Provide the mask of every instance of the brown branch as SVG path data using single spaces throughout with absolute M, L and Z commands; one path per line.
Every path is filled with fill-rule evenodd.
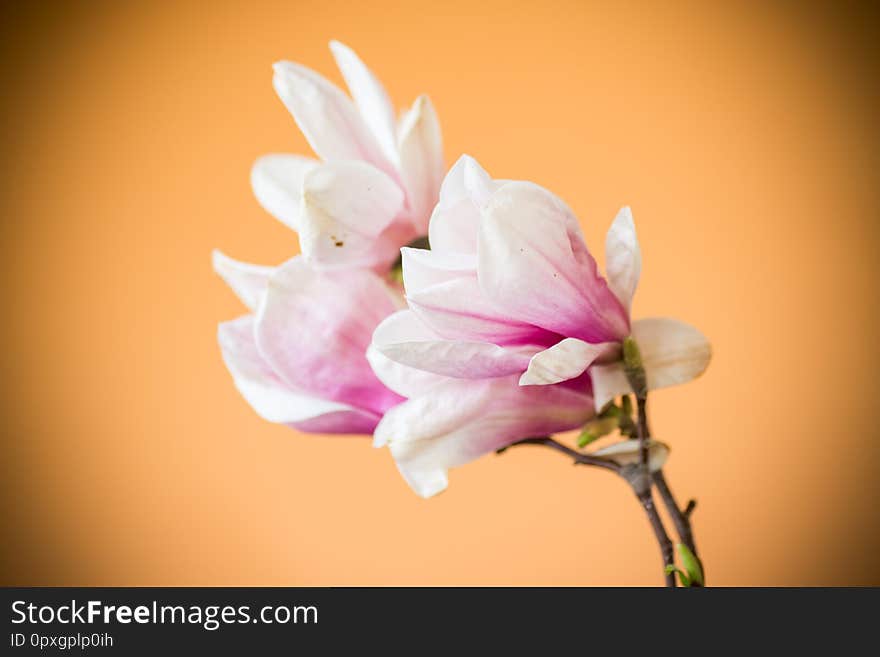
M 528 438 L 512 443 L 509 447 L 520 445 L 536 445 L 549 447 L 573 459 L 574 465 L 588 465 L 603 468 L 618 474 L 630 484 L 647 516 L 661 551 L 664 569 L 668 565 L 674 563 L 673 547 L 654 503 L 650 481 L 646 465 L 636 465 L 622 466 L 612 461 L 585 454 L 571 448 L 548 436 Z M 675 588 L 676 582 L 674 573 L 664 573 L 666 586 Z M 496 451 L 500 454 L 508 448 L 506 447 Z
M 669 487 L 662 470 L 653 473 L 653 480 L 671 518 L 682 543 L 687 546 L 703 567 L 696 548 L 690 516 L 696 506 L 696 500 L 690 500 L 682 511 Z M 703 569 L 704 581 L 705 579 L 705 569 Z
M 535 437 L 523 439 L 513 443 L 509 447 L 521 445 L 537 445 L 546 446 L 556 450 L 572 458 L 575 465 L 586 465 L 603 468 L 619 474 L 621 468 L 618 464 L 612 461 L 598 457 L 587 455 L 568 447 L 548 436 L 542 437 Z M 497 451 L 501 454 L 507 447 Z
M 676 587 L 675 572 L 665 572 L 666 566 L 674 563 L 673 545 L 666 532 L 661 519 L 655 505 L 650 488 L 645 492 L 636 491 L 636 495 L 645 511 L 651 525 L 661 551 L 661 556 L 663 563 L 665 578 L 666 587 Z
M 637 425 L 637 434 L 640 445 L 640 460 L 642 464 L 647 467 L 649 459 L 649 448 L 650 432 L 647 419 L 647 395 L 640 394 L 636 396 L 638 418 Z

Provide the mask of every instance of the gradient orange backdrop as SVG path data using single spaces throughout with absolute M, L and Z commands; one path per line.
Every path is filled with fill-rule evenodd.
M 441 116 L 448 164 L 467 151 L 497 177 L 533 179 L 563 196 L 580 216 L 590 245 L 600 253 L 605 231 L 620 205 L 632 205 L 645 257 L 635 316 L 670 315 L 696 324 L 711 338 L 716 356 L 706 375 L 692 384 L 654 394 L 651 411 L 655 433 L 674 447 L 667 474 L 678 496 L 699 498 L 694 523 L 711 584 L 880 584 L 876 418 L 878 231 L 877 74 L 869 29 L 876 17 L 813 6 L 759 3 L 413 2 L 253 1 L 27 4 L 3 9 L 2 329 L 3 409 L 2 583 L 120 585 L 211 584 L 660 584 L 659 555 L 645 519 L 626 487 L 606 473 L 574 468 L 558 454 L 524 447 L 453 471 L 449 491 L 427 502 L 410 493 L 385 450 L 374 450 L 366 438 L 310 437 L 261 421 L 237 394 L 218 354 L 215 325 L 244 311 L 209 266 L 214 246 L 245 260 L 277 264 L 298 251 L 296 236 L 261 210 L 249 191 L 249 167 L 258 154 L 309 149 L 271 87 L 271 63 L 283 58 L 301 61 L 341 83 L 325 43 L 335 37 L 353 46 L 380 76 L 399 107 L 427 91 Z

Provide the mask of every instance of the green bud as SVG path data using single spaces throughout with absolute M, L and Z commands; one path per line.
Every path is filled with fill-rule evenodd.
M 580 434 L 577 439 L 577 444 L 579 448 L 582 448 L 593 442 L 601 437 L 591 433 L 588 430 L 584 429 Z
M 616 405 L 612 402 L 609 402 L 602 410 L 598 415 L 598 417 L 603 418 L 616 418 L 620 417 L 621 413 L 621 409 Z
M 665 574 L 677 573 L 680 581 L 683 587 L 691 587 L 692 583 L 687 574 L 678 568 L 673 564 L 668 564 L 665 568 Z
M 618 417 L 610 416 L 612 417 L 600 417 L 590 421 L 583 426 L 582 431 L 577 440 L 578 446 L 582 448 L 596 440 L 615 431 L 618 427 Z
M 624 395 L 621 399 L 621 411 L 625 416 L 629 417 L 633 417 L 633 406 L 631 397 L 628 395 Z
M 638 346 L 633 337 L 629 336 L 623 340 L 623 358 L 624 370 L 633 392 L 640 397 L 644 397 L 647 393 L 647 387 L 646 376 Z
M 676 546 L 683 564 L 691 582 L 700 586 L 704 586 L 704 582 L 702 568 L 699 560 L 687 546 L 679 542 Z

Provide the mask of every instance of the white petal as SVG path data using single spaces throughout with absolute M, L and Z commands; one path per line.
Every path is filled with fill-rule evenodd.
M 578 377 L 598 358 L 616 352 L 620 347 L 614 343 L 606 343 L 592 344 L 573 338 L 566 338 L 548 349 L 534 355 L 529 362 L 528 369 L 522 375 L 519 381 L 519 385 L 544 385 L 557 383 Z
M 606 458 L 622 465 L 635 464 L 640 462 L 641 456 L 640 442 L 636 438 L 611 444 L 604 448 L 594 451 L 590 455 Z M 662 468 L 670 452 L 668 445 L 655 440 L 648 440 L 648 468 L 653 472 Z
M 466 463 L 522 438 L 559 432 L 577 427 L 592 416 L 590 396 L 561 386 L 519 387 L 514 376 L 487 380 L 459 380 L 435 387 L 427 395 L 406 401 L 388 412 L 375 430 L 375 444 L 390 443 L 391 451 L 401 473 L 418 494 L 425 496 L 435 494 L 445 487 L 447 469 Z
M 426 394 L 436 385 L 449 381 L 449 377 L 439 375 L 407 366 L 392 360 L 380 352 L 375 346 L 371 345 L 367 350 L 367 359 L 378 379 L 389 389 L 406 398 L 410 398 Z
M 462 155 L 449 171 L 442 183 L 439 195 L 439 201 L 431 217 L 429 228 L 429 238 L 432 250 L 473 254 L 477 254 L 477 239 L 480 217 L 480 209 L 487 204 L 492 194 L 499 186 L 479 164 L 475 159 L 467 155 Z
M 294 424 L 331 414 L 350 411 L 364 413 L 347 405 L 315 397 L 291 388 L 279 378 L 258 352 L 254 338 L 254 316 L 248 315 L 238 319 L 222 323 L 218 326 L 218 339 L 224 361 L 232 375 L 237 388 L 258 414 L 267 421 L 285 424 Z M 379 416 L 366 413 L 377 421 Z
M 601 411 L 605 405 L 619 395 L 629 394 L 632 392 L 622 366 L 619 362 L 592 366 L 589 371 L 592 383 L 595 407 L 597 411 Z
M 398 157 L 396 139 L 394 110 L 386 91 L 380 82 L 353 50 L 344 44 L 334 40 L 330 42 L 330 48 L 364 121 L 376 138 L 389 161 L 396 163 Z
M 435 387 L 427 394 L 413 398 L 389 410 L 384 416 L 374 434 L 374 446 L 380 447 L 390 443 L 401 443 L 422 441 L 442 437 L 479 417 L 487 407 L 492 398 L 493 388 L 487 381 L 451 380 Z
M 403 365 L 447 377 L 473 379 L 491 378 L 518 374 L 526 368 L 530 358 L 542 348 L 531 345 L 503 347 L 487 342 L 443 340 L 432 331 L 410 310 L 403 310 L 392 315 L 381 322 L 374 332 L 372 346 L 390 359 Z
M 215 249 L 212 254 L 213 267 L 216 273 L 221 276 L 247 308 L 253 311 L 256 310 L 265 293 L 269 278 L 273 274 L 275 268 L 236 261 Z
M 319 263 L 370 266 L 387 259 L 396 257 L 397 247 L 377 238 L 389 225 L 403 206 L 403 193 L 399 186 L 384 173 L 367 163 L 356 161 L 339 161 L 318 166 L 309 171 L 303 182 L 302 210 L 300 241 L 303 253 L 308 259 Z
M 377 141 L 352 102 L 340 89 L 312 70 L 291 62 L 279 62 L 274 65 L 273 84 L 280 98 L 292 115 L 316 154 L 324 160 L 364 160 L 377 166 L 392 175 L 396 175 L 395 169 L 384 155 Z
M 251 183 L 253 191 L 258 201 L 264 209 L 293 230 L 299 230 L 300 208 L 303 178 L 309 170 L 318 164 L 316 160 L 296 155 L 280 154 L 271 154 L 259 158 L 254 164 L 251 171 Z
M 445 253 L 433 250 L 405 247 L 400 249 L 402 262 L 404 284 L 408 295 L 413 295 L 431 286 L 466 276 L 475 277 L 476 273 L 477 260 L 475 254 L 453 253 Z
M 408 191 L 408 199 L 414 225 L 420 234 L 427 234 L 429 221 L 432 211 L 438 200 L 440 185 L 445 171 L 442 144 L 442 138 L 438 120 L 430 99 L 423 95 L 416 100 L 413 107 L 404 117 L 401 123 L 399 145 L 401 174 Z
M 706 337 L 691 325 L 669 318 L 650 318 L 634 321 L 632 334 L 638 344 L 647 378 L 648 389 L 650 390 L 682 384 L 698 377 L 705 371 L 711 358 L 711 347 Z M 593 385 L 596 408 L 600 409 L 615 396 L 632 392 L 623 370 L 620 362 L 593 366 L 590 370 Z
M 613 222 L 606 236 L 606 272 L 608 284 L 610 288 L 621 302 L 629 313 L 631 307 L 631 303 L 639 281 L 641 270 L 641 252 L 630 208 L 625 206 L 620 211 Z

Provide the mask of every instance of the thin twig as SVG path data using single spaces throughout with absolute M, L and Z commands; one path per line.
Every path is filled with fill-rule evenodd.
M 637 433 L 640 445 L 640 461 L 644 466 L 648 466 L 650 432 L 647 419 L 647 395 L 640 394 L 636 396 L 638 418 L 637 425 Z
M 668 565 L 674 563 L 673 546 L 666 532 L 654 502 L 646 466 L 626 466 L 627 471 L 623 473 L 624 467 L 612 461 L 585 454 L 566 446 L 550 437 L 546 436 L 523 439 L 511 444 L 510 447 L 521 445 L 536 445 L 549 447 L 573 459 L 575 465 L 588 465 L 603 468 L 618 474 L 630 484 L 647 516 L 661 551 L 664 568 Z M 676 583 L 674 573 L 665 573 L 665 582 L 667 587 L 675 587 Z M 641 474 L 634 475 L 633 468 L 641 469 Z M 503 448 L 497 452 L 502 453 L 507 448 Z M 640 422 L 641 427 L 645 425 Z
M 682 543 L 687 546 L 699 562 L 703 572 L 703 578 L 705 582 L 705 571 L 696 548 L 690 516 L 696 506 L 696 500 L 690 500 L 684 510 L 679 506 L 666 480 L 662 469 L 652 474 L 654 482 L 672 520 Z
M 662 470 L 659 470 L 653 473 L 654 482 L 680 537 L 681 541 L 697 556 L 697 552 L 691 524 L 689 518 L 690 513 L 696 505 L 695 501 L 691 500 L 692 505 L 689 504 L 690 511 L 686 509 L 682 510 L 679 506 L 672 492 L 669 487 Z
M 542 437 L 535 437 L 523 439 L 511 444 L 510 447 L 521 445 L 537 445 L 546 446 L 556 450 L 572 458 L 575 465 L 588 465 L 598 467 L 609 470 L 616 473 L 620 473 L 620 465 L 612 461 L 605 459 L 581 453 L 547 436 Z
M 665 572 L 666 566 L 674 563 L 673 545 L 666 532 L 661 519 L 654 503 L 653 497 L 650 488 L 645 492 L 636 491 L 636 495 L 647 515 L 661 551 L 665 576 L 665 582 L 667 587 L 676 587 L 675 572 Z

